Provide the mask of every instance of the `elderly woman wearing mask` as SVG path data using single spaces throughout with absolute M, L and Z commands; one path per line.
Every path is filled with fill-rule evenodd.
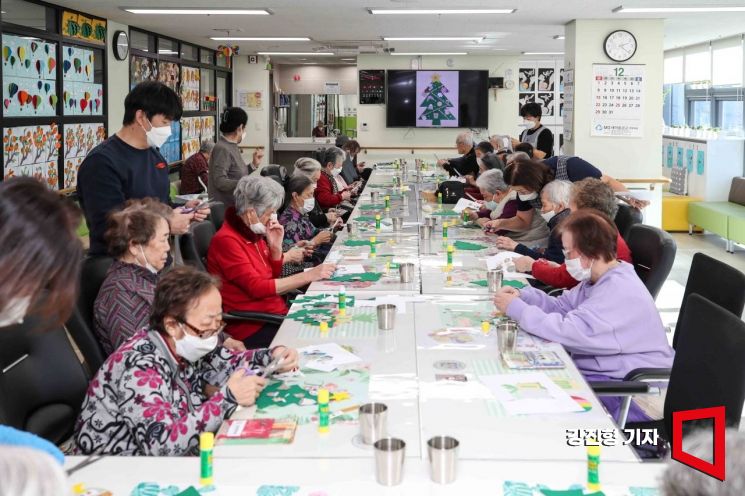
M 282 277 L 284 229 L 277 220 L 276 211 L 283 205 L 284 191 L 276 181 L 262 176 L 249 176 L 241 179 L 235 189 L 235 206 L 226 210 L 225 222 L 213 239 L 208 250 L 207 263 L 208 271 L 222 279 L 221 292 L 225 311 L 255 311 L 283 315 L 287 313 L 288 307 L 282 295 L 289 291 L 303 287 L 315 281 L 330 277 L 336 269 L 334 265 L 322 264 L 310 270 L 287 277 Z M 243 341 L 247 348 L 266 346 L 271 342 L 278 329 L 276 325 L 244 322 L 229 325 L 227 331 L 234 338 Z
M 349 202 L 352 197 L 352 188 L 348 186 L 344 188 L 339 187 L 336 177 L 341 173 L 344 156 L 344 152 L 339 148 L 333 146 L 322 151 L 320 154 L 322 158 L 323 166 L 317 185 L 315 192 L 316 201 L 323 210 L 339 207 L 345 211 L 346 216 L 353 208 Z
M 317 160 L 307 157 L 302 157 L 295 162 L 293 175 L 303 175 L 309 178 L 312 182 L 314 186 L 314 191 L 321 175 L 322 166 Z M 313 209 L 307 214 L 314 226 L 318 228 L 323 228 L 331 226 L 335 224 L 338 217 L 335 209 L 330 209 L 325 214 L 316 200 Z
M 218 288 L 219 281 L 207 274 L 190 267 L 180 267 L 170 271 L 162 277 L 157 286 L 148 328 L 137 333 L 106 360 L 90 384 L 74 432 L 74 453 L 81 454 L 180 456 L 198 454 L 200 432 L 215 432 L 223 422 L 239 406 L 252 406 L 267 381 L 258 374 L 274 359 L 281 359 L 279 371 L 289 371 L 297 366 L 297 351 L 283 346 L 239 352 L 233 352 L 219 345 L 218 336 L 224 326 L 222 319 L 222 302 Z

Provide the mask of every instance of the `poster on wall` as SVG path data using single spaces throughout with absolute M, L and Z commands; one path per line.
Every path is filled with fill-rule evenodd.
M 63 76 L 63 93 L 62 98 L 64 115 L 103 115 L 103 85 L 94 82 L 95 54 L 94 50 L 70 46 L 63 46 L 62 72 Z
M 82 14 L 64 11 L 62 18 L 62 32 L 63 36 L 81 39 L 93 43 L 105 44 L 106 40 L 106 29 L 107 25 L 105 20 L 91 18 Z
M 63 182 L 63 189 L 72 188 L 76 186 L 77 182 L 77 176 L 80 165 L 89 152 L 106 138 L 106 130 L 103 123 L 79 123 L 77 124 L 66 124 L 64 130 L 64 150 L 63 169 L 64 173 Z
M 543 116 L 554 116 L 554 110 L 555 104 L 554 95 L 553 91 L 548 93 L 537 93 L 536 102 L 541 104 Z
M 635 65 L 593 64 L 591 135 L 607 137 L 642 137 L 643 131 L 644 95 L 646 82 L 644 65 Z
M 537 90 L 540 92 L 553 92 L 555 88 L 555 69 L 543 67 L 544 68 L 538 68 L 537 81 Z
M 3 149 L 4 179 L 21 176 L 30 176 L 42 181 L 53 189 L 59 189 L 58 164 L 60 141 L 60 134 L 56 124 L 49 125 L 27 126 L 3 128 Z
M 178 92 L 180 80 L 180 71 L 178 63 L 160 61 L 158 64 L 158 80 L 173 90 Z
M 459 71 L 416 71 L 416 87 L 417 127 L 458 127 L 459 91 Z
M 145 81 L 153 81 L 158 80 L 158 68 L 157 61 L 148 58 L 136 56 L 130 56 L 130 89 L 134 88 L 138 83 Z
M 56 89 L 56 75 L 57 71 L 56 44 L 12 35 L 2 34 L 3 110 L 5 117 L 31 117 L 56 115 L 56 108 L 58 100 Z
M 213 116 L 205 116 L 201 118 L 202 122 L 201 127 L 201 131 L 200 140 L 210 140 L 215 141 L 216 132 L 215 117 Z
M 248 111 L 255 111 L 263 109 L 263 93 L 259 90 L 238 90 L 237 94 L 238 98 L 238 106 Z
M 536 75 L 536 68 L 519 68 L 519 92 L 531 92 L 535 91 Z
M 188 158 L 199 150 L 200 146 L 201 122 L 201 117 L 185 117 L 181 119 L 181 152 L 184 160 Z
M 184 66 L 182 69 L 182 77 L 180 91 L 184 110 L 189 111 L 199 111 L 199 96 L 200 70 L 196 68 Z
M 573 133 L 573 119 L 574 97 L 574 70 L 572 69 L 565 70 L 563 75 L 564 87 L 563 99 L 561 113 L 562 111 L 563 133 L 566 141 L 572 141 Z
M 518 109 L 518 115 L 520 111 L 520 110 L 525 104 L 529 103 L 533 103 L 537 100 L 534 93 L 527 93 L 525 94 L 520 94 L 519 96 Z

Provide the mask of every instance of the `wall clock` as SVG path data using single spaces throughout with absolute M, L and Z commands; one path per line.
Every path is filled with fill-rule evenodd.
M 624 30 L 612 31 L 606 38 L 603 47 L 606 55 L 612 60 L 618 62 L 623 62 L 629 60 L 635 54 L 637 47 L 637 42 L 632 33 Z
M 115 31 L 113 38 L 113 52 L 116 59 L 122 61 L 127 59 L 129 52 L 129 41 L 127 33 L 124 31 Z

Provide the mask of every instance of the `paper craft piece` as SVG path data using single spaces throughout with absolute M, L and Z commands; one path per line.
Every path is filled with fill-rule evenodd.
M 182 77 L 180 91 L 183 106 L 186 111 L 199 111 L 199 93 L 200 69 L 191 67 L 183 66 L 182 69 Z
M 105 126 L 101 123 L 90 123 L 84 124 L 66 124 L 64 134 L 64 152 L 63 167 L 64 171 L 63 188 L 72 188 L 76 186 L 77 182 L 77 176 L 80 165 L 87 154 L 96 146 L 106 138 L 106 131 Z
M 517 289 L 521 289 L 525 287 L 527 285 L 526 284 L 516 280 L 503 280 L 502 282 L 502 286 L 509 286 Z
M 432 344 L 431 349 L 483 349 L 487 344 L 490 338 L 482 333 L 480 329 L 473 327 L 448 327 L 443 329 L 439 329 L 429 333 L 427 335 Z
M 62 67 L 63 79 L 66 81 L 72 81 L 94 83 L 95 54 L 94 50 L 81 47 L 63 45 L 63 60 Z
M 334 274 L 337 276 L 349 274 L 364 273 L 366 268 L 360 264 L 350 264 L 348 265 L 338 265 Z
M 502 251 L 497 254 L 490 257 L 486 259 L 487 267 L 490 271 L 500 267 L 506 262 L 511 259 L 517 259 L 523 256 L 515 252 L 509 251 Z
M 2 34 L 2 68 L 3 76 L 2 85 L 3 113 L 4 117 L 37 116 L 51 116 L 56 115 L 56 107 L 58 99 L 56 84 L 57 61 L 56 56 L 56 44 L 42 41 L 34 38 L 28 39 L 19 36 Z
M 3 129 L 3 151 L 4 179 L 20 176 L 29 176 L 40 180 L 56 191 L 59 187 L 58 169 L 59 151 L 61 144 L 61 137 L 56 123 L 50 125 L 26 126 L 7 128 Z
M 293 418 L 275 419 L 246 419 L 226 420 L 221 427 L 216 437 L 218 444 L 236 445 L 245 444 L 288 444 L 293 441 L 298 422 Z
M 360 205 L 359 208 L 361 211 L 378 210 L 382 210 L 386 207 L 385 206 L 384 204 L 363 204 L 365 205 Z
M 326 343 L 297 349 L 301 358 L 305 360 L 303 367 L 324 372 L 329 372 L 335 369 L 351 364 L 362 362 L 361 358 L 335 343 Z
M 366 273 L 350 274 L 346 274 L 332 277 L 328 280 L 338 282 L 377 282 L 382 277 L 382 273 L 378 272 L 364 272 Z
M 441 211 L 436 211 L 431 214 L 431 215 L 436 216 L 455 217 L 459 217 L 459 213 L 455 212 L 452 210 L 439 210 Z
M 180 69 L 177 63 L 161 61 L 158 64 L 158 80 L 173 90 L 178 91 L 180 80 Z
M 543 373 L 519 373 L 514 374 L 483 375 L 478 378 L 487 387 L 510 415 L 551 414 L 584 411 L 570 396 Z
M 183 117 L 181 120 L 181 153 L 183 158 L 187 159 L 195 153 L 199 151 L 200 146 L 201 126 L 201 117 Z
M 202 116 L 201 119 L 201 131 L 200 140 L 210 140 L 215 141 L 216 131 L 215 121 L 215 117 L 211 116 Z
M 263 389 L 256 402 L 255 418 L 275 418 L 279 415 L 285 417 L 292 416 L 297 418 L 298 424 L 306 424 L 317 420 L 317 393 L 319 388 L 327 388 L 331 394 L 331 401 L 330 408 L 332 412 L 337 412 L 352 406 L 362 404 L 367 401 L 369 386 L 369 372 L 367 368 L 359 368 L 328 372 L 321 372 L 305 369 L 298 376 L 284 377 L 284 381 L 272 381 Z M 357 409 L 355 408 L 333 418 L 331 422 L 349 422 L 357 419 Z
M 480 204 L 474 201 L 469 200 L 465 198 L 460 198 L 453 208 L 452 210 L 460 214 L 466 209 L 477 210 L 481 208 Z
M 317 489 L 306 488 L 302 488 L 298 486 L 268 485 L 263 485 L 256 489 L 256 496 L 331 496 L 326 491 Z
M 483 250 L 489 248 L 488 246 L 462 241 L 456 241 L 453 245 L 455 249 L 460 250 L 476 251 Z
M 371 216 L 359 216 L 353 219 L 356 221 L 359 222 L 373 222 L 375 221 L 375 217 Z
M 503 353 L 502 357 L 506 365 L 511 369 L 546 369 L 565 368 L 564 362 L 556 352 L 550 351 L 522 351 L 511 353 Z
M 158 65 L 156 60 L 132 55 L 130 57 L 130 90 L 138 84 L 145 81 L 158 81 Z
M 89 17 L 85 15 L 64 10 L 62 20 L 62 32 L 63 36 L 78 38 L 90 42 L 104 44 L 106 41 L 106 30 L 107 26 L 106 21 Z
M 82 82 L 66 81 L 64 84 L 64 90 L 62 96 L 64 115 L 102 115 L 103 105 L 103 84 Z
M 369 240 L 346 240 L 344 243 L 345 246 L 352 247 L 356 247 L 367 246 L 371 245 Z M 381 240 L 377 240 L 376 239 L 375 244 L 381 244 L 385 242 Z
M 162 486 L 153 482 L 142 482 L 135 486 L 129 496 L 199 496 L 203 494 L 210 494 L 214 492 L 214 487 L 208 486 L 199 490 L 195 489 L 192 485 L 183 490 L 179 487 L 174 485 Z M 85 492 L 83 496 L 88 495 Z
M 488 282 L 485 278 L 484 280 L 480 280 L 470 281 L 470 284 L 476 285 L 482 287 L 486 287 L 488 286 Z
M 592 491 L 585 489 L 585 484 L 575 484 L 571 485 L 565 489 L 552 489 L 545 485 L 507 480 L 503 482 L 502 493 L 505 496 L 658 496 L 659 492 L 656 488 L 647 487 L 609 486 L 603 484 L 603 491 Z

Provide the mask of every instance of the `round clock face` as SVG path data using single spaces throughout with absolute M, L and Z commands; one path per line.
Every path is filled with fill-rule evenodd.
M 129 50 L 129 42 L 127 33 L 123 31 L 118 31 L 114 37 L 114 54 L 118 60 L 124 60 L 127 58 Z
M 628 60 L 634 55 L 637 48 L 637 43 L 635 38 L 630 32 L 623 30 L 618 30 L 609 34 L 605 40 L 604 49 L 607 56 L 614 61 L 621 62 Z

